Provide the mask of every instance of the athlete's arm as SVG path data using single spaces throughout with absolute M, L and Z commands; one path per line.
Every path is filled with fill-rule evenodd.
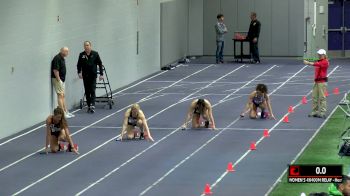
M 187 127 L 187 125 L 190 120 L 190 118 L 191 120 L 193 116 L 193 112 L 195 107 L 195 101 L 192 101 L 192 102 L 189 108 L 188 112 L 186 116 L 185 121 L 182 127 L 184 129 L 188 128 Z
M 266 95 L 266 100 L 268 109 L 271 114 L 271 118 L 274 119 L 275 119 L 275 117 L 273 113 L 270 99 L 269 95 Z
M 206 104 L 208 108 L 209 117 L 211 122 L 212 122 L 212 128 L 215 129 L 216 129 L 215 123 L 214 119 L 213 114 L 212 106 L 209 101 L 206 101 Z
M 50 141 L 51 133 L 50 127 L 51 121 L 51 116 L 49 116 L 46 121 L 46 139 L 45 148 L 45 152 L 48 153 L 48 149 Z
M 123 136 L 127 128 L 128 122 L 128 118 L 130 114 L 131 110 L 129 108 L 125 113 L 122 127 L 120 135 L 120 139 L 122 142 Z
M 140 117 L 142 121 L 144 131 L 147 135 L 149 137 L 147 137 L 150 141 L 154 142 L 154 140 L 152 136 L 151 135 L 148 125 L 147 121 L 143 112 L 142 111 L 138 111 L 140 112 L 140 116 L 142 117 Z

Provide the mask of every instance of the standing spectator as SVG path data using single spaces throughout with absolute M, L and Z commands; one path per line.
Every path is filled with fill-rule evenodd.
M 84 44 L 84 51 L 80 53 L 77 65 L 78 74 L 80 79 L 83 79 L 85 94 L 86 99 L 88 108 L 87 112 L 89 113 L 93 113 L 95 112 L 96 86 L 97 70 L 97 66 L 99 66 L 99 80 L 103 80 L 103 67 L 102 62 L 98 53 L 98 52 L 92 50 L 90 41 L 85 41 Z
M 225 35 L 228 31 L 226 26 L 224 23 L 224 15 L 222 14 L 218 14 L 217 17 L 217 21 L 218 19 L 216 26 L 215 24 L 216 36 L 216 43 L 217 47 L 216 52 L 216 62 L 217 64 L 222 63 L 224 63 L 223 59 L 224 41 L 224 33 Z
M 314 66 L 315 68 L 314 84 L 312 92 L 312 97 L 313 101 L 312 110 L 311 114 L 309 114 L 309 117 L 314 117 L 325 118 L 326 116 L 327 104 L 326 99 L 327 81 L 328 83 L 327 71 L 329 66 L 329 62 L 326 55 L 326 51 L 323 49 L 321 49 L 317 51 L 318 57 L 319 55 L 319 60 L 315 62 L 311 62 L 304 60 L 304 64 Z
M 74 115 L 70 113 L 67 109 L 65 101 L 65 86 L 66 72 L 65 57 L 67 57 L 70 50 L 66 47 L 64 47 L 60 49 L 60 53 L 56 55 L 53 59 L 51 63 L 51 73 L 52 83 L 57 95 L 58 104 L 60 108 L 64 111 L 65 115 L 65 118 L 70 118 L 74 117 Z
M 253 61 L 253 63 L 260 63 L 260 60 L 258 46 L 259 35 L 260 35 L 261 24 L 257 19 L 257 14 L 254 12 L 252 12 L 250 16 L 251 20 L 251 21 L 248 33 L 247 38 L 250 42 L 250 51 Z

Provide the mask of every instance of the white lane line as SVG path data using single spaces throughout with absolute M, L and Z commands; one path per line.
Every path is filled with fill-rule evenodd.
M 225 96 L 231 93 L 206 93 L 204 94 L 198 94 L 198 96 Z M 274 94 L 275 98 L 276 96 L 280 96 L 285 97 L 283 96 L 290 97 L 296 97 L 305 96 L 302 94 Z M 160 94 L 167 95 L 184 95 L 188 93 L 171 92 L 166 92 L 168 93 L 162 93 Z M 139 95 L 141 94 L 145 95 L 150 93 L 125 93 L 125 95 Z M 240 96 L 246 96 L 250 94 L 239 93 L 235 93 L 235 95 Z
M 224 129 L 216 134 L 202 145 L 189 155 L 178 163 L 162 176 L 140 193 L 139 196 L 143 196 L 145 194 L 154 187 L 158 184 L 173 172 L 184 163 L 196 154 L 210 143 L 220 135 L 227 129 L 225 127 Z M 236 123 L 238 120 L 239 122 L 239 118 L 237 118 L 228 125 L 227 127 L 229 127 Z
M 231 128 L 217 128 L 215 129 L 222 130 L 224 129 L 229 130 L 246 131 L 261 131 L 264 129 L 258 128 L 245 128 L 247 127 L 242 128 L 236 127 L 238 128 L 235 127 Z M 310 129 L 298 128 L 292 129 L 294 128 L 282 128 L 280 129 L 273 129 L 276 131 L 313 131 L 316 129 Z M 120 129 L 123 127 L 119 126 L 93 126 L 89 128 L 98 129 Z M 148 129 L 153 130 L 173 130 L 178 128 L 176 127 L 171 127 L 173 128 L 167 127 L 151 127 Z M 69 126 L 75 128 L 80 128 L 85 126 Z
M 69 162 L 52 172 L 27 186 L 15 193 L 13 195 L 17 195 L 34 186 L 40 182 L 57 173 L 65 168 L 97 150 L 112 141 L 119 137 L 121 135 L 118 135 L 108 140 L 102 144 L 87 152 L 81 155 L 77 158 L 72 161 Z M 169 85 L 169 87 L 176 85 L 179 82 L 186 79 L 195 74 L 208 68 L 213 66 L 214 65 L 210 65 L 206 67 L 184 78 L 183 78 L 176 83 Z M 161 111 L 148 118 L 149 119 L 153 118 L 159 114 L 181 102 L 181 100 L 176 103 L 171 105 L 171 107 L 169 106 Z M 121 165 L 125 165 L 142 154 L 139 153 Z M 242 65 L 234 70 L 225 75 L 225 76 L 230 74 L 244 67 L 244 65 Z M 161 139 L 163 139 L 168 137 L 177 131 L 178 129 L 174 131 Z M 160 141 L 156 142 L 148 148 L 147 148 L 143 151 L 144 153 L 146 149 L 148 149 L 163 140 L 158 140 Z M 201 89 L 197 91 L 187 96 L 192 96 L 192 94 L 194 94 L 200 91 Z M 207 84 L 203 89 L 211 85 Z M 220 79 L 222 78 L 224 77 L 220 77 Z M 110 114 L 108 117 L 111 116 Z M 215 82 L 216 81 L 212 82 L 215 83 Z M 154 93 L 155 94 L 158 92 Z
M 290 164 L 293 164 L 301 155 L 316 136 L 329 119 L 331 118 L 339 106 L 338 104 L 332 111 L 326 119 L 319 127 L 309 140 L 307 142 L 297 155 L 294 158 L 291 162 Z M 268 190 L 265 194 L 266 196 L 270 194 L 272 190 L 276 187 L 279 182 L 281 182 L 282 177 L 284 176 L 288 169 L 285 169 L 282 173 Z M 334 68 L 331 73 L 328 74 L 329 77 L 339 66 L 338 66 Z M 312 91 L 311 90 L 308 94 L 308 95 L 312 93 Z
M 169 137 L 180 129 L 182 127 L 178 127 L 173 131 L 156 142 L 152 145 L 147 148 L 134 156 L 122 164 L 105 175 L 96 181 L 92 183 L 87 187 L 82 190 L 75 195 L 80 195 L 82 194 L 108 177 L 119 170 L 120 168 L 124 166 L 128 163 L 135 159 L 147 151 L 152 148 L 159 143 Z M 178 104 L 183 102 L 188 98 L 206 88 L 207 88 L 218 81 L 237 71 L 246 65 L 243 65 L 228 73 L 213 81 L 205 86 L 194 92 L 182 99 L 178 101 L 178 102 L 171 105 L 159 112 L 153 115 L 152 117 L 156 116 L 162 112 Z M 147 119 L 149 120 L 151 117 Z M 119 136 L 120 135 L 116 136 L 119 137 Z
M 263 129 L 251 128 L 241 127 L 243 128 L 237 127 L 230 127 L 226 128 L 219 127 L 215 128 L 218 130 L 222 130 L 224 129 L 228 130 L 241 131 L 263 131 Z M 297 129 L 289 128 L 291 129 L 285 128 L 287 129 L 273 129 L 276 131 L 315 131 L 315 129 L 309 129 L 295 128 Z M 176 127 L 151 127 L 148 129 L 153 130 L 173 130 L 178 128 Z M 111 127 L 103 127 L 95 126 L 97 127 L 92 126 L 91 129 L 119 129 L 123 128 L 121 126 Z M 79 128 L 84 126 L 68 126 L 70 127 Z
M 147 151 L 152 148 L 159 143 L 172 135 L 179 130 L 180 130 L 181 127 L 178 127 L 173 131 L 156 142 L 152 145 L 147 148 L 134 156 L 122 164 L 105 175 L 96 181 L 90 184 L 89 186 L 82 190 L 78 193 L 75 195 L 80 195 L 110 176 L 111 175 L 116 172 L 122 167 L 126 165 L 128 163 L 135 159 Z M 225 77 L 237 71 L 246 65 L 243 65 L 228 73 L 213 81 L 209 84 L 193 93 L 180 100 L 176 103 L 164 109 L 167 109 L 174 106 L 179 103 L 182 103 L 187 98 L 192 96 L 192 95 L 197 93 L 215 83 Z M 160 112 L 157 113 L 152 116 L 154 116 L 160 114 Z M 118 134 L 117 138 L 119 136 Z
M 312 136 L 307 142 L 305 145 L 301 150 L 294 158 L 291 162 L 292 165 L 299 157 L 304 151 L 306 148 L 311 142 L 319 132 L 321 129 L 329 119 L 334 113 L 338 107 L 337 105 L 332 111 L 325 121 L 324 121 Z M 281 182 L 282 177 L 285 175 L 288 169 L 285 169 L 282 173 L 277 179 L 274 183 L 268 190 L 265 194 L 266 196 L 270 194 L 272 190 L 276 187 L 279 182 Z
M 119 110 L 108 115 L 81 129 L 71 134 L 73 136 L 100 122 L 130 107 L 133 104 L 129 104 L 131 105 L 128 105 L 123 108 L 119 109 Z M 4 167 L 0 169 L 0 173 L 1 172 L 8 168 L 13 166 L 13 165 L 17 164 L 22 161 L 38 153 L 43 150 L 45 149 L 43 148 L 41 148 L 36 151 L 21 158 L 16 161 L 11 163 Z M 162 91 L 175 85 L 176 83 L 176 82 L 172 84 L 165 87 L 165 88 L 151 94 L 142 99 L 147 99 L 157 94 Z M 191 74 L 177 81 L 180 82 L 210 67 L 214 65 L 210 65 L 206 67 Z M 139 103 L 144 101 L 139 100 L 138 103 Z
M 43 124 L 26 132 L 9 139 L 1 143 L 0 142 L 0 146 L 1 146 L 10 142 L 24 136 L 29 134 L 45 126 L 45 124 Z M 113 93 L 113 96 L 117 94 L 121 93 L 127 90 L 143 83 L 147 81 L 148 80 L 152 79 L 167 72 L 168 71 L 164 71 L 157 74 L 143 80 L 133 85 L 123 89 L 115 93 Z M 72 112 L 73 113 L 77 113 L 75 112 L 80 111 L 80 109 L 78 109 Z
M 211 188 L 215 187 L 218 183 L 222 181 L 223 179 L 228 173 L 226 170 L 211 186 Z M 247 150 L 233 165 L 235 166 L 239 164 L 252 150 Z M 286 113 L 273 127 L 269 129 L 269 133 L 273 131 L 283 120 L 285 116 L 289 115 L 289 113 Z M 256 142 L 256 146 L 265 138 L 263 137 L 262 137 Z M 330 72 L 328 76 L 330 76 L 338 67 L 337 65 L 331 72 Z M 301 105 L 300 101 L 298 104 L 297 104 L 293 107 L 294 109 Z M 305 96 L 307 96 L 313 91 L 311 91 Z M 201 196 L 204 196 L 204 194 L 201 194 Z
M 242 86 L 239 88 L 238 88 L 229 94 L 227 95 L 216 104 L 217 105 L 221 103 L 225 102 L 226 98 L 227 99 L 234 94 L 243 89 L 254 81 L 258 80 L 256 79 L 262 76 L 263 75 L 277 66 L 278 65 L 274 65 L 267 70 L 255 77 L 253 79 L 246 83 Z
M 1 172 L 21 162 L 37 154 L 38 153 L 39 153 L 45 149 L 46 148 L 41 148 L 34 152 L 22 157 L 22 158 L 19 159 L 7 165 L 0 169 L 0 173 Z M 79 130 L 78 131 L 71 134 L 71 136 L 73 136 L 86 129 L 91 127 L 93 126 L 89 126 L 92 125 L 94 125 L 100 122 L 105 119 L 102 119 L 95 122 L 96 123 L 91 124 L 87 126 L 83 126 L 83 128 Z M 132 105 L 129 105 L 117 111 L 116 113 L 120 112 L 126 109 Z M 112 113 L 111 115 L 113 115 Z
M 156 181 L 139 194 L 141 196 L 145 194 L 154 187 L 167 177 L 169 175 L 173 172 L 175 171 L 175 169 L 179 167 L 193 156 L 202 149 L 206 146 L 217 137 L 226 130 L 230 129 L 228 127 L 229 127 L 236 123 L 240 118 L 239 116 L 237 119 L 229 124 L 229 126 L 225 128 L 217 134 L 212 138 L 205 143 L 203 145 L 188 156 L 177 164 L 161 177 Z M 290 78 L 284 82 L 279 86 L 276 88 L 277 90 L 287 83 L 288 81 L 298 73 L 300 73 L 304 68 L 305 70 L 305 66 L 297 72 Z M 213 107 L 217 106 L 217 105 L 226 101 L 226 99 L 229 97 L 225 97 L 216 104 L 213 105 Z M 246 84 L 247 85 L 252 82 L 255 81 L 253 80 L 259 77 L 257 76 L 251 81 Z M 271 95 L 277 91 L 275 90 L 270 93 L 270 95 Z M 262 131 L 261 128 L 260 131 Z M 225 100 L 225 101 L 221 101 L 224 100 Z

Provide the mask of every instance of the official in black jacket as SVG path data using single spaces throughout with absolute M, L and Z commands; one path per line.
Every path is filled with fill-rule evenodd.
M 250 52 L 254 63 L 260 63 L 260 60 L 258 46 L 259 35 L 260 35 L 261 24 L 257 19 L 257 14 L 254 12 L 252 12 L 250 16 L 251 20 L 251 21 L 247 38 L 250 42 Z
M 83 79 L 85 91 L 85 95 L 88 107 L 88 108 L 87 112 L 92 113 L 96 112 L 95 111 L 95 103 L 96 95 L 95 93 L 96 89 L 97 67 L 98 65 L 99 69 L 99 80 L 103 80 L 103 67 L 102 62 L 98 53 L 98 52 L 92 50 L 91 47 L 91 42 L 89 41 L 85 41 L 84 44 L 84 51 L 80 53 L 77 65 L 78 74 L 80 79 Z

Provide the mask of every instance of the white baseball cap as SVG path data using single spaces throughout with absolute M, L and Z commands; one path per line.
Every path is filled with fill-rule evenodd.
M 322 55 L 326 55 L 326 50 L 322 49 L 319 49 L 317 52 L 317 54 Z

